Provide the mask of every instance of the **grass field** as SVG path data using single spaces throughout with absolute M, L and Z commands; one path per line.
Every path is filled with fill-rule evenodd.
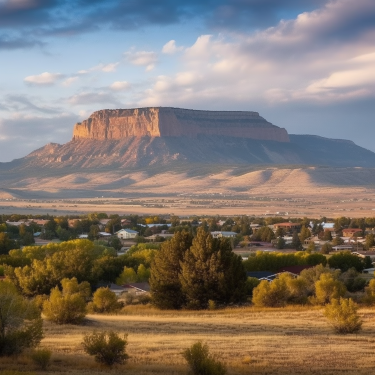
M 362 332 L 356 335 L 337 335 L 332 332 L 319 308 L 292 307 L 277 309 L 241 308 L 199 312 L 188 312 L 159 311 L 147 306 L 136 307 L 132 306 L 121 315 L 89 315 L 84 326 L 74 326 L 70 325 L 58 326 L 48 322 L 44 322 L 45 336 L 41 346 L 50 348 L 53 352 L 51 366 L 43 374 L 89 374 L 94 375 L 109 372 L 114 375 L 127 373 L 137 375 L 174 374 L 188 374 L 188 368 L 181 354 L 184 349 L 200 339 L 209 345 L 211 351 L 227 364 L 229 374 L 319 374 L 323 375 L 338 374 L 375 374 L 375 310 L 369 309 L 359 310 L 364 323 Z M 95 330 L 113 330 L 119 333 L 129 333 L 127 351 L 130 357 L 126 365 L 118 366 L 109 370 L 95 363 L 93 359 L 84 353 L 80 344 L 84 335 Z M 34 371 L 39 374 L 37 369 L 25 354 L 16 358 L 0 358 L 0 370 L 5 368 L 22 371 Z

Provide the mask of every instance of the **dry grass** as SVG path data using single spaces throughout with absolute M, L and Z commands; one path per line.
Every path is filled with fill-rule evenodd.
M 241 308 L 199 312 L 183 311 L 161 311 L 147 307 L 132 307 L 124 311 L 122 315 L 89 315 L 85 326 L 57 326 L 45 321 L 45 338 L 41 345 L 49 348 L 53 351 L 52 364 L 44 374 L 101 374 L 108 371 L 84 353 L 80 344 L 84 334 L 97 330 L 114 330 L 119 333 L 128 333 L 128 353 L 131 357 L 125 366 L 118 366 L 110 371 L 114 375 L 125 373 L 137 375 L 173 374 L 187 374 L 187 367 L 180 352 L 198 340 L 202 340 L 208 344 L 211 351 L 228 364 L 228 374 L 332 374 L 353 374 L 366 375 L 374 373 L 375 363 L 375 311 L 363 308 L 360 313 L 364 321 L 363 332 L 356 335 L 339 336 L 333 333 L 319 308 L 290 307 L 282 309 L 271 309 Z M 10 368 L 25 371 L 35 370 L 31 361 L 25 356 L 20 356 L 17 360 L 6 358 L 0 359 L 0 368 Z

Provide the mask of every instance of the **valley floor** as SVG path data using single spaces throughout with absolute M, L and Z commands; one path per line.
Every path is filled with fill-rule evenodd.
M 253 374 L 315 374 L 320 375 L 353 374 L 364 375 L 375 374 L 375 309 L 361 309 L 360 314 L 364 321 L 362 332 L 356 335 L 338 335 L 333 333 L 322 314 L 322 310 L 317 308 L 290 307 L 278 309 L 241 308 L 199 312 L 188 312 L 159 311 L 147 306 L 132 306 L 122 315 L 89 315 L 85 326 L 58 326 L 45 321 L 45 336 L 41 346 L 50 348 L 53 352 L 51 368 L 43 373 L 64 375 L 87 374 L 95 375 L 109 372 L 114 375 L 126 373 L 137 375 L 171 374 L 171 375 L 188 374 L 188 368 L 181 354 L 183 350 L 199 340 L 207 343 L 211 351 L 227 364 L 228 375 Z M 113 330 L 119 333 L 128 333 L 128 346 L 127 351 L 130 357 L 126 365 L 114 367 L 111 371 L 96 364 L 93 359 L 84 353 L 80 344 L 84 335 L 95 330 Z M 36 370 L 26 356 L 21 356 L 17 359 L 5 358 L 0 359 L 0 369 L 6 368 L 24 371 Z

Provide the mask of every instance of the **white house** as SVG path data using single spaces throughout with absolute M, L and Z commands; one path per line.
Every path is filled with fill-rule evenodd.
M 213 238 L 222 238 L 220 237 L 232 238 L 236 237 L 237 233 L 236 232 L 222 231 L 212 231 L 211 234 Z
M 129 229 L 121 229 L 121 230 L 115 233 L 119 239 L 134 239 L 139 233 L 136 231 Z

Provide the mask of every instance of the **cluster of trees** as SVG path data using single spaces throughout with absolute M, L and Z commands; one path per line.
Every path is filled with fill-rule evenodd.
M 348 294 L 365 290 L 366 280 L 362 278 L 355 268 L 351 268 L 344 272 L 320 265 L 302 271 L 300 275 L 295 278 L 286 273 L 282 274 L 277 278 L 271 282 L 263 280 L 254 287 L 252 301 L 254 305 L 274 307 L 283 306 L 289 303 L 305 304 L 308 303 L 322 305 L 330 303 L 332 299 L 342 298 Z M 362 296 L 363 301 L 372 301 L 375 283 L 371 283 Z
M 179 232 L 169 241 L 162 244 L 160 251 L 156 253 L 151 268 L 150 286 L 153 303 L 159 308 L 168 309 L 190 308 L 199 309 L 206 309 L 210 301 L 218 305 L 241 302 L 246 298 L 246 274 L 241 257 L 234 254 L 229 241 L 225 238 L 215 239 L 201 227 L 194 239 L 188 232 Z

